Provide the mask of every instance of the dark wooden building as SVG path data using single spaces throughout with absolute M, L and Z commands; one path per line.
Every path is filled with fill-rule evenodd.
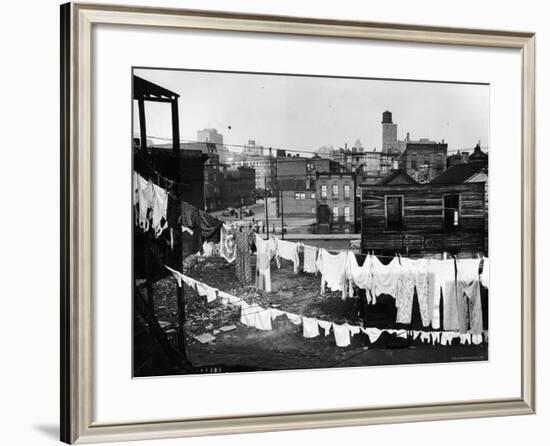
M 362 230 L 361 245 L 363 253 L 373 251 L 378 254 L 389 255 L 399 253 L 410 256 L 447 252 L 454 254 L 474 255 L 487 252 L 486 239 L 486 212 L 484 204 L 485 192 L 485 183 L 466 183 L 462 184 L 407 184 L 361 185 Z

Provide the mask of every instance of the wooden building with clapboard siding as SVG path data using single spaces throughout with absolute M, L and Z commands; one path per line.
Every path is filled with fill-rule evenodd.
M 484 202 L 485 198 L 485 183 L 464 183 L 462 184 L 407 184 L 361 185 L 361 207 L 362 211 L 361 246 L 363 252 L 371 252 L 382 255 L 393 255 L 397 253 L 409 256 L 437 255 L 446 252 L 463 256 L 471 256 L 480 253 L 487 254 L 486 237 L 487 227 L 485 223 L 487 218 Z

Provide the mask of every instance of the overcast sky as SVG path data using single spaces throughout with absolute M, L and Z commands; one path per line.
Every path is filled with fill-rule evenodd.
M 489 147 L 489 86 L 464 84 L 305 77 L 277 75 L 268 75 L 140 69 L 135 74 L 180 94 L 179 104 L 180 134 L 182 140 L 197 140 L 197 129 L 215 128 L 223 135 L 225 144 L 245 144 L 251 139 L 266 147 L 313 151 L 322 146 L 343 147 L 346 142 L 351 147 L 358 138 L 366 150 L 381 149 L 382 129 L 382 111 L 389 110 L 393 113 L 393 122 L 398 124 L 398 138 L 403 139 L 408 131 L 412 139 L 427 138 L 439 141 L 443 139 L 449 144 L 449 151 L 471 148 L 480 140 L 483 147 Z M 146 107 L 147 134 L 171 139 L 170 105 L 147 102 Z M 139 131 L 137 108 L 134 100 L 134 134 Z

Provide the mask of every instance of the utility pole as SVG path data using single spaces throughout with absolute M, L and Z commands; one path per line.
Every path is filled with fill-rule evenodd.
M 264 196 L 265 216 L 265 223 L 267 230 L 267 238 L 269 238 L 269 210 L 268 203 L 267 182 L 267 178 L 264 178 Z
M 281 213 L 280 211 L 281 217 L 281 237 L 284 241 L 284 218 L 283 199 L 283 191 L 280 187 L 280 183 L 279 185 L 280 193 L 281 197 L 280 199 Z

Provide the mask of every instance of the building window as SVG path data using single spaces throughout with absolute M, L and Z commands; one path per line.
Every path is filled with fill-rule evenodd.
M 332 196 L 334 197 L 338 197 L 338 185 L 336 184 L 335 183 L 332 187 Z
M 385 196 L 386 206 L 386 228 L 391 229 L 401 228 L 403 225 L 403 196 Z
M 311 209 L 311 213 L 313 214 L 317 213 L 315 211 L 315 207 L 312 207 Z
M 338 206 L 334 206 L 333 209 L 333 220 L 337 220 L 339 216 L 338 214 L 339 214 L 338 210 Z
M 430 156 L 429 154 L 425 154 L 424 157 L 424 165 L 428 166 L 429 168 L 430 162 Z
M 306 196 L 306 195 L 305 193 L 301 193 L 300 195 L 300 199 L 305 200 Z
M 315 199 L 316 197 L 315 193 L 311 193 L 311 199 Z
M 348 185 L 344 185 L 344 197 L 345 199 L 349 199 L 350 197 L 350 186 Z
M 459 226 L 459 221 L 460 217 L 459 213 L 460 209 L 460 195 L 458 194 L 443 195 L 443 203 L 444 229 L 451 229 L 455 228 Z
M 350 222 L 351 221 L 350 208 L 349 206 L 345 206 L 344 209 L 344 219 L 346 222 Z
M 326 199 L 327 197 L 327 187 L 326 185 L 322 185 L 321 188 L 321 198 Z
M 300 195 L 297 191 L 295 194 L 295 199 L 298 200 L 300 199 Z
M 416 153 L 412 153 L 410 157 L 411 161 L 411 168 L 412 170 L 416 170 L 417 168 L 417 155 Z

